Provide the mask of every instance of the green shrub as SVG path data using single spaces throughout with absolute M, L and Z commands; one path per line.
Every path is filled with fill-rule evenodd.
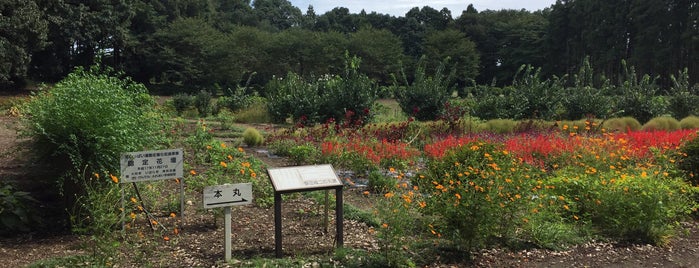
M 253 128 L 247 128 L 243 133 L 243 142 L 249 146 L 257 146 L 263 144 L 264 140 L 264 138 L 260 132 L 257 129 Z
M 293 121 L 297 121 L 319 122 L 318 113 L 323 100 L 319 93 L 318 84 L 312 84 L 305 82 L 301 76 L 290 72 L 284 78 L 274 79 L 266 85 L 266 91 L 269 95 L 268 97 L 269 101 L 267 105 L 269 113 L 274 123 L 284 123 L 290 117 Z
M 445 63 L 440 64 L 433 76 L 429 76 L 426 72 L 426 61 L 424 56 L 417 65 L 412 83 L 409 83 L 407 77 L 403 74 L 404 82 L 406 86 L 397 91 L 397 99 L 403 112 L 421 121 L 433 120 L 442 115 L 445 108 L 445 104 L 453 90 L 451 75 L 445 74 Z
M 208 91 L 204 90 L 200 90 L 194 98 L 194 104 L 198 112 L 200 117 L 205 117 L 209 115 L 212 111 L 212 104 L 211 106 L 212 94 Z
M 382 193 L 380 194 L 386 193 L 393 189 L 397 183 L 397 181 L 394 177 L 384 173 L 378 170 L 373 170 L 375 171 L 370 172 L 368 176 L 368 185 L 369 189 L 376 193 Z
M 267 103 L 266 99 L 260 98 L 255 98 L 250 105 L 245 108 L 239 110 L 234 113 L 235 121 L 239 123 L 244 123 L 248 124 L 253 123 L 267 123 L 272 122 L 272 119 L 267 108 Z
M 612 118 L 605 120 L 603 124 L 603 128 L 609 131 L 623 132 L 641 130 L 641 125 L 639 121 L 632 117 L 622 117 L 620 118 Z
M 686 219 L 697 205 L 691 198 L 692 187 L 681 179 L 665 177 L 662 172 L 653 172 L 653 170 L 632 170 L 619 176 L 615 171 L 601 173 L 588 172 L 583 175 L 576 171 L 570 172 L 560 172 L 558 176 L 551 178 L 545 182 L 547 192 L 542 193 L 539 197 L 541 205 L 555 207 L 562 219 L 567 222 L 576 222 L 580 224 L 591 224 L 592 229 L 597 233 L 613 239 L 658 244 L 665 244 L 677 228 L 676 222 Z
M 179 94 L 174 95 L 172 99 L 174 108 L 178 116 L 182 115 L 182 113 L 192 107 L 193 107 L 194 101 L 194 97 L 188 94 L 184 93 L 177 93 Z
M 680 120 L 680 125 L 681 129 L 699 129 L 699 117 L 697 116 L 688 116 Z
M 666 110 L 668 106 L 667 100 L 662 96 L 657 95 L 659 88 L 656 82 L 657 77 L 652 77 L 648 75 L 644 75 L 639 79 L 633 67 L 627 66 L 626 62 L 622 61 L 624 72 L 622 84 L 617 89 L 618 93 L 616 96 L 616 111 L 621 111 L 620 115 L 633 117 L 642 122 L 646 122 L 655 117 L 667 114 Z
M 650 120 L 643 125 L 641 129 L 646 131 L 653 130 L 664 130 L 669 131 L 676 130 L 680 129 L 680 122 L 672 117 L 662 116 L 664 117 L 657 117 Z
M 548 80 L 542 81 L 540 73 L 541 69 L 536 69 L 529 65 L 522 65 L 515 75 L 513 83 L 514 92 L 513 93 L 515 97 L 525 103 L 526 105 L 520 114 L 521 116 L 512 119 L 544 119 L 549 120 L 557 117 L 562 105 L 560 93 L 563 87 L 558 79 L 554 80 Z
M 286 78 L 274 80 L 267 84 L 269 114 L 274 122 L 283 123 L 290 118 L 295 122 L 303 125 L 307 124 L 322 123 L 331 121 L 342 122 L 349 126 L 360 126 L 367 123 L 371 116 L 371 108 L 377 97 L 377 90 L 372 80 L 359 72 L 359 66 L 360 60 L 356 57 L 350 57 L 346 55 L 345 70 L 343 76 L 334 76 L 324 77 L 312 83 L 305 82 L 299 75 L 289 73 Z
M 608 116 L 613 106 L 613 101 L 607 94 L 612 90 L 609 81 L 605 79 L 600 85 L 596 86 L 594 79 L 594 73 L 589 62 L 589 57 L 586 57 L 578 71 L 573 78 L 574 86 L 565 89 L 560 95 L 562 99 L 561 103 L 564 108 L 565 112 L 564 118 L 571 120 L 577 120 L 590 117 L 603 118 Z
M 677 162 L 678 168 L 686 173 L 688 179 L 694 186 L 699 186 L 699 137 L 696 137 L 682 145 L 679 151 L 681 152 L 680 156 Z
M 11 185 L 0 182 L 0 235 L 7 235 L 14 234 L 17 232 L 26 232 L 31 230 L 31 227 L 39 223 L 40 219 L 32 207 L 39 203 L 28 192 L 18 191 Z
M 518 123 L 516 121 L 509 119 L 494 119 L 486 122 L 485 123 L 485 129 L 494 133 L 502 134 L 513 133 Z
M 23 108 L 23 113 L 27 115 L 23 120 L 25 134 L 32 138 L 32 151 L 52 169 L 57 171 L 58 188 L 66 199 L 68 208 L 87 213 L 87 215 L 72 215 L 76 218 L 90 219 L 94 221 L 104 218 L 93 214 L 101 210 L 92 206 L 104 204 L 115 204 L 110 201 L 105 203 L 90 204 L 82 201 L 89 201 L 89 196 L 97 196 L 116 187 L 107 174 L 119 174 L 120 155 L 125 152 L 139 151 L 145 148 L 157 148 L 162 140 L 162 136 L 158 130 L 164 127 L 156 117 L 153 108 L 155 103 L 143 85 L 135 83 L 128 79 L 122 79 L 99 73 L 96 67 L 88 71 L 78 68 L 49 90 L 45 89 L 37 93 Z M 92 174 L 102 174 L 101 178 L 96 178 Z M 119 224 L 117 222 L 105 223 L 105 225 Z M 90 230 L 94 232 L 103 232 L 106 230 Z
M 699 106 L 696 104 L 699 103 L 699 85 L 695 85 L 694 87 L 690 86 L 688 69 L 684 67 L 684 70 L 680 71 L 677 76 L 671 75 L 672 86 L 668 93 L 670 93 L 669 100 L 669 105 L 668 109 L 671 115 L 676 118 L 683 118 L 691 115 L 695 115 L 699 114 Z
M 320 150 L 315 146 L 311 144 L 305 144 L 299 145 L 293 147 L 288 151 L 288 155 L 290 159 L 295 165 L 308 164 L 313 164 L 320 158 L 321 154 Z
M 537 179 L 537 171 L 524 165 L 496 144 L 473 142 L 448 150 L 444 157 L 430 161 L 426 170 L 413 179 L 413 185 L 418 186 L 421 192 L 427 196 L 421 211 L 434 221 L 430 226 L 431 232 L 447 239 L 456 247 L 465 252 L 492 243 L 497 243 L 490 238 L 498 237 L 500 242 L 508 242 L 515 238 L 515 233 L 528 219 L 520 212 L 525 211 L 531 199 L 523 189 L 532 189 Z

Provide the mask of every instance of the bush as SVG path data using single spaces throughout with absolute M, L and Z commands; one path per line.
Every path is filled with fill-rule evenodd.
M 121 153 L 158 147 L 162 139 L 158 131 L 162 126 L 154 115 L 154 100 L 148 95 L 145 87 L 128 79 L 121 79 L 98 72 L 96 67 L 88 71 L 79 68 L 58 83 L 50 90 L 44 89 L 30 99 L 22 109 L 27 116 L 23 118 L 24 134 L 32 138 L 32 151 L 51 168 L 57 171 L 58 188 L 65 198 L 69 209 L 79 206 L 76 210 L 83 211 L 87 215 L 74 215 L 76 219 L 81 217 L 85 219 L 97 220 L 103 217 L 89 214 L 100 210 L 90 206 L 99 206 L 115 200 L 100 204 L 91 204 L 81 201 L 85 195 L 94 196 L 116 186 L 108 174 L 118 174 Z M 103 223 L 111 226 L 119 222 Z M 92 174 L 104 174 L 100 177 L 96 177 Z M 96 232 L 105 230 L 92 230 Z
M 507 152 L 497 145 L 479 142 L 470 142 L 447 151 L 445 156 L 430 161 L 425 172 L 416 177 L 413 182 L 426 196 L 422 209 L 434 222 L 430 226 L 432 232 L 452 241 L 455 246 L 466 252 L 486 244 L 511 241 L 515 237 L 515 233 L 527 220 L 522 213 L 531 200 L 527 191 L 533 188 L 537 178 L 537 172 L 524 165 Z M 497 242 L 489 239 L 500 238 Z
M 300 145 L 294 146 L 289 150 L 288 155 L 291 161 L 296 165 L 308 164 L 312 164 L 320 158 L 321 154 L 320 150 L 315 146 L 311 144 Z
M 256 146 L 260 145 L 264 142 L 264 138 L 260 132 L 257 129 L 253 128 L 247 128 L 243 133 L 243 142 L 249 146 Z
M 609 131 L 625 132 L 632 131 L 636 131 L 641 129 L 641 125 L 639 121 L 632 117 L 622 117 L 620 118 L 612 118 L 605 120 L 603 124 L 603 128 Z
M 655 172 L 643 170 L 631 170 L 620 177 L 615 171 L 601 173 L 587 172 L 581 175 L 578 171 L 568 172 L 563 172 L 545 182 L 547 191 L 541 195 L 539 203 L 557 208 L 558 213 L 564 221 L 573 223 L 590 224 L 593 230 L 604 236 L 625 241 L 659 244 L 664 244 L 674 232 L 676 227 L 676 222 L 686 219 L 696 206 L 695 202 L 690 199 L 692 187 L 681 179 L 665 177 L 662 172 Z
M 687 142 L 680 148 L 681 156 L 677 161 L 679 169 L 684 171 L 687 176 L 688 180 L 695 186 L 699 186 L 699 137 L 696 137 L 691 140 Z
M 178 116 L 182 115 L 182 113 L 192 107 L 194 103 L 194 97 L 188 94 L 184 93 L 179 93 L 175 95 L 172 97 L 173 105 Z
M 513 133 L 518 123 L 516 121 L 508 119 L 492 119 L 494 120 L 490 120 L 485 123 L 485 129 L 494 133 L 502 134 Z
M 675 119 L 671 117 L 664 116 L 662 117 L 657 117 L 652 119 L 644 124 L 641 129 L 646 131 L 657 130 L 665 130 L 669 131 L 676 130 L 680 129 L 680 122 Z
M 699 129 L 699 117 L 697 116 L 689 116 L 680 120 L 680 125 L 681 129 Z
M 397 93 L 397 99 L 403 112 L 421 121 L 433 120 L 442 115 L 447 101 L 453 89 L 451 76 L 443 73 L 445 72 L 445 64 L 443 63 L 438 67 L 433 76 L 429 76 L 426 72 L 426 63 L 425 58 L 422 58 L 417 66 L 414 79 L 412 83 L 408 83 L 407 77 L 403 74 L 404 83 L 406 84 L 406 88 L 401 88 Z
M 0 182 L 0 235 L 7 235 L 14 234 L 17 232 L 25 232 L 30 231 L 30 227 L 38 223 L 40 219 L 36 213 L 31 207 L 39 202 L 28 194 L 28 192 L 18 191 L 11 185 Z
M 201 90 L 194 98 L 194 103 L 200 117 L 205 117 L 209 115 L 212 111 L 211 101 L 212 99 L 212 94 L 209 92 L 205 90 Z
M 267 85 L 268 99 L 268 110 L 274 122 L 283 123 L 289 118 L 301 125 L 328 122 L 332 121 L 339 122 L 344 122 L 346 126 L 359 126 L 368 123 L 372 106 L 377 97 L 377 89 L 373 82 L 366 75 L 359 73 L 359 58 L 346 56 L 346 62 L 345 71 L 342 77 L 334 76 L 328 76 L 311 83 L 306 82 L 298 75 L 289 72 L 286 78 L 272 81 Z

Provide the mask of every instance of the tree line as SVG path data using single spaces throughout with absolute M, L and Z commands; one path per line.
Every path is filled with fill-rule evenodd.
M 0 0 L 0 86 L 5 90 L 24 87 L 27 81 L 57 82 L 77 67 L 96 63 L 114 68 L 155 90 L 166 93 L 233 88 L 242 84 L 261 87 L 270 81 L 291 72 L 308 79 L 318 79 L 324 75 L 342 73 L 345 52 L 362 58 L 360 71 L 381 85 L 393 84 L 401 72 L 411 73 L 422 57 L 429 71 L 447 61 L 458 86 L 510 84 L 521 65 L 541 67 L 541 77 L 552 78 L 573 74 L 586 58 L 598 74 L 597 81 L 614 80 L 623 76 L 622 62 L 635 67 L 636 72 L 656 77 L 663 87 L 671 86 L 670 75 L 687 68 L 691 84 L 697 83 L 699 76 L 699 12 L 696 0 L 645 0 L 641 1 L 559 0 L 552 6 L 541 11 L 511 10 L 476 10 L 471 4 L 459 15 L 455 16 L 446 8 L 439 10 L 428 6 L 411 8 L 403 17 L 371 12 L 350 13 L 344 6 L 318 15 L 310 5 L 304 12 L 286 0 L 77 0 Z

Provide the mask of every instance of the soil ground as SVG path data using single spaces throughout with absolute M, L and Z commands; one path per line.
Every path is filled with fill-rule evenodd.
M 274 222 L 273 209 L 250 206 L 233 207 L 232 234 L 232 254 L 235 261 L 229 264 L 223 262 L 223 221 L 210 212 L 202 211 L 200 200 L 191 197 L 186 204 L 184 220 L 176 224 L 181 228 L 178 235 L 170 234 L 168 242 L 160 238 L 125 241 L 125 243 L 137 243 L 144 250 L 121 252 L 119 258 L 130 261 L 119 263 L 118 267 L 143 267 L 146 262 L 148 266 L 165 267 L 242 267 L 255 266 L 249 260 L 256 257 L 274 258 Z M 672 240 L 667 246 L 661 247 L 640 244 L 590 243 L 559 251 L 536 249 L 519 250 L 515 251 L 497 248 L 475 252 L 473 260 L 433 264 L 428 267 L 699 267 L 699 225 L 696 221 L 682 224 L 687 231 Z M 330 213 L 328 233 L 324 231 L 324 215 L 322 206 L 304 195 L 285 196 L 283 207 L 283 253 L 289 258 L 319 255 L 332 256 L 335 241 L 334 222 L 334 213 Z M 23 267 L 40 260 L 90 253 L 81 245 L 87 241 L 87 237 L 77 237 L 59 229 L 48 228 L 44 231 L 0 238 L 0 267 Z M 31 182 L 37 177 L 51 176 L 32 163 L 27 163 L 17 149 L 22 144 L 16 132 L 17 118 L 0 115 L 0 180 L 13 182 L 30 192 L 43 203 L 41 210 L 45 219 L 55 220 L 60 213 L 56 211 L 55 198 L 47 194 L 46 189 L 49 185 L 35 185 Z M 374 251 L 379 250 L 374 234 L 365 223 L 344 219 L 344 247 Z M 368 205 L 361 189 L 347 189 L 344 193 L 345 202 L 361 207 Z M 288 164 L 283 158 L 270 158 L 256 149 L 249 149 L 249 153 L 255 154 L 270 166 L 284 166 Z M 150 228 L 146 222 L 134 224 L 137 233 L 148 235 Z M 174 226 L 164 215 L 162 226 Z M 312 263 L 299 263 L 298 267 L 318 267 Z M 85 266 L 93 266 L 87 262 Z

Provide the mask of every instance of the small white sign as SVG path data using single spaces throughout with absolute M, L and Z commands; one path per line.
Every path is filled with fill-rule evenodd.
M 240 183 L 238 184 L 230 184 L 211 186 L 205 187 L 203 193 L 203 200 L 204 208 L 208 208 L 225 207 L 237 205 L 244 205 L 251 204 L 253 199 L 252 190 L 252 183 Z
M 341 186 L 342 184 L 331 165 L 328 164 L 324 165 L 299 166 L 295 167 L 271 168 L 268 169 L 268 173 L 276 191 L 300 190 L 309 189 Z
M 148 181 L 181 178 L 183 177 L 183 149 L 175 149 L 151 151 L 146 151 L 125 153 L 121 155 L 120 165 L 121 169 L 121 183 Z

